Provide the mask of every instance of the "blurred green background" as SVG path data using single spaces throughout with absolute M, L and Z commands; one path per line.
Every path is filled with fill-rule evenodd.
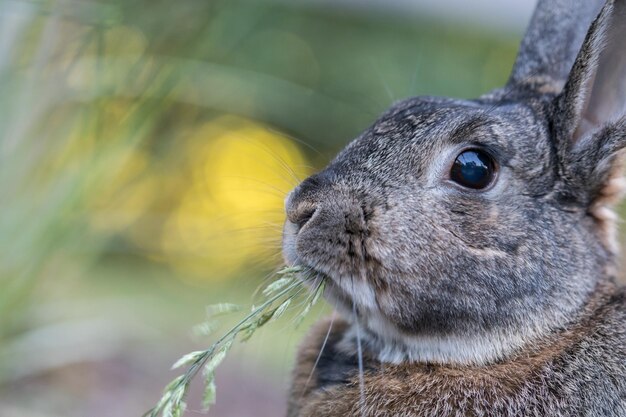
M 497 12 L 484 18 L 501 24 L 491 28 L 457 10 L 456 19 L 400 5 L 387 14 L 382 0 L 374 8 L 347 2 L 340 8 L 327 3 L 226 0 L 74 0 L 70 1 L 0 0 L 0 376 L 0 417 L 139 416 L 156 402 L 164 385 L 175 376 L 168 368 L 180 355 L 210 344 L 211 338 L 193 337 L 192 326 L 204 320 L 205 305 L 223 301 L 252 304 L 252 294 L 280 264 L 280 239 L 284 195 L 302 179 L 322 166 L 395 100 L 415 95 L 476 96 L 505 83 L 527 15 L 519 14 L 509 26 Z M 238 347 L 218 372 L 218 402 L 208 415 L 224 417 L 282 416 L 294 351 L 308 325 L 326 311 L 321 307 L 298 329 L 287 319 L 262 329 L 249 343 Z M 192 391 L 189 416 L 199 409 L 196 392 Z

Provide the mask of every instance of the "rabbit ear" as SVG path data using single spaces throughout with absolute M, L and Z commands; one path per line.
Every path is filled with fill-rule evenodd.
M 560 92 L 565 82 L 591 22 L 598 14 L 605 0 L 539 0 L 536 7 L 529 26 L 522 41 L 507 87 L 511 89 L 520 88 L 537 90 L 539 92 Z
M 566 134 L 564 140 L 574 143 L 598 131 L 607 124 L 618 121 L 626 116 L 626 0 L 609 0 L 592 26 L 573 67 L 563 93 L 557 100 L 557 122 L 563 128 L 561 134 Z
M 558 166 L 564 187 L 560 191 L 559 196 L 563 202 L 574 201 L 583 204 L 589 214 L 597 220 L 603 241 L 612 253 L 616 249 L 611 207 L 621 196 L 624 186 L 622 168 L 625 155 L 620 151 L 626 147 L 626 0 L 608 0 L 597 19 L 593 23 L 578 55 L 562 93 L 555 98 L 552 120 L 553 134 L 558 161 Z

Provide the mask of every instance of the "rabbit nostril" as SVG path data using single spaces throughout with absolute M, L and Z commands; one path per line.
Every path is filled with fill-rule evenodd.
M 298 225 L 299 229 L 302 229 L 306 223 L 310 222 L 309 221 L 313 216 L 316 212 L 317 210 L 316 208 L 312 208 L 301 212 L 297 220 L 299 220 L 295 223 Z
M 309 203 L 304 203 L 306 204 L 301 204 L 292 209 L 287 209 L 287 216 L 289 221 L 297 225 L 299 230 L 303 228 L 315 214 L 317 210 L 317 206 Z

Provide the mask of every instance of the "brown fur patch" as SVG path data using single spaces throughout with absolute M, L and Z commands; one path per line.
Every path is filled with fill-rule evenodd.
M 397 365 L 369 364 L 376 370 L 367 372 L 364 378 L 365 404 L 361 404 L 361 397 L 358 376 L 354 376 L 348 384 L 332 386 L 317 390 L 312 384 L 313 378 L 306 384 L 328 329 L 329 321 L 325 320 L 316 325 L 304 344 L 299 355 L 290 402 L 289 416 L 363 417 L 482 416 L 556 416 L 592 415 L 623 416 L 626 411 L 626 402 L 619 403 L 619 394 L 600 391 L 593 392 L 594 388 L 615 384 L 620 386 L 622 396 L 626 395 L 625 387 L 626 369 L 626 336 L 617 326 L 626 318 L 623 303 L 625 294 L 617 292 L 613 284 L 603 284 L 574 325 L 543 341 L 529 346 L 510 360 L 486 366 L 450 366 L 418 363 Z M 618 402 L 613 412 L 593 413 L 594 407 L 588 402 L 596 400 L 611 403 L 603 395 L 616 395 Z M 334 343 L 349 326 L 344 320 L 335 320 L 330 343 Z M 592 381 L 602 374 L 605 381 L 598 380 L 597 387 Z
M 315 391 L 317 375 L 314 368 L 330 329 L 331 332 L 327 343 L 337 343 L 348 327 L 348 323 L 341 319 L 325 318 L 314 325 L 305 339 L 301 346 L 296 359 L 297 365 L 294 370 L 288 405 L 288 417 L 297 416 L 299 411 L 304 405 L 314 389 Z
M 592 204 L 589 210 L 589 214 L 593 217 L 598 227 L 598 231 L 601 243 L 610 254 L 615 255 L 619 254 L 619 245 L 617 237 L 617 233 L 618 229 L 616 224 L 618 217 L 614 211 L 614 207 L 623 197 L 626 190 L 626 178 L 624 178 L 624 169 L 626 165 L 626 156 L 622 153 L 616 157 L 616 161 L 612 163 L 612 167 L 604 186 Z M 609 271 L 613 276 L 617 271 Z

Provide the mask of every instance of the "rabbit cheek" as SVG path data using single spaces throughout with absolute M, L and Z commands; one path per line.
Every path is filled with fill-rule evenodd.
M 516 252 L 524 237 L 525 224 L 526 218 L 518 213 L 515 208 L 501 207 L 501 203 L 490 203 L 483 201 L 452 201 L 447 208 L 447 214 L 449 227 L 448 231 L 452 235 L 455 242 L 455 246 L 464 248 L 469 251 L 470 256 L 478 254 L 497 256 L 506 256 Z

